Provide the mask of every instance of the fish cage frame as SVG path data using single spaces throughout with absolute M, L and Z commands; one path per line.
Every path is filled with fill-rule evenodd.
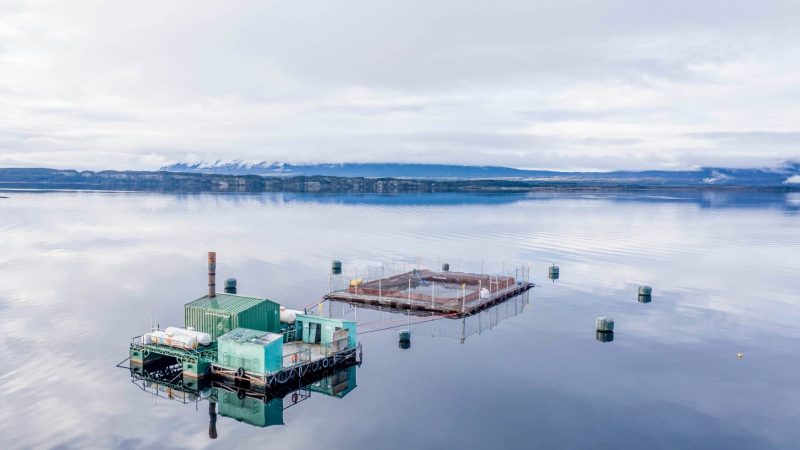
M 367 280 L 355 278 L 344 289 L 336 290 L 331 289 L 328 295 L 324 296 L 323 300 L 349 303 L 354 305 L 375 306 L 401 310 L 409 310 L 442 314 L 469 314 L 491 306 L 527 291 L 536 286 L 529 279 L 529 270 L 524 266 L 516 268 L 514 276 L 507 274 L 482 274 L 463 272 L 452 272 L 448 270 L 434 271 L 422 268 L 413 269 L 404 273 L 381 276 Z

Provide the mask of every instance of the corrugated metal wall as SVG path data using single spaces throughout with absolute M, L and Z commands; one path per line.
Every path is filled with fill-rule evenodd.
M 236 328 L 246 328 L 263 331 L 280 332 L 280 304 L 265 300 L 250 308 L 237 313 L 189 305 L 185 305 L 185 327 L 193 327 L 197 330 L 211 334 L 214 341 L 220 336 Z

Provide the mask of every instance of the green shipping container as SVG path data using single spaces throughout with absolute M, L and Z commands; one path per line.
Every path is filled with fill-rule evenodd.
M 255 330 L 238 328 L 218 338 L 217 364 L 228 369 L 237 369 L 242 368 L 249 373 L 261 375 L 278 371 L 282 369 L 283 353 L 283 335 Z
M 246 328 L 263 331 L 274 332 L 280 332 L 280 305 L 269 300 L 231 294 L 218 293 L 215 297 L 204 296 L 185 305 L 185 327 L 193 327 L 195 330 L 211 334 L 214 341 L 220 336 L 236 328 Z

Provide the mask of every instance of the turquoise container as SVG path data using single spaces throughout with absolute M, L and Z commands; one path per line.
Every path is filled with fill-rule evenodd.
M 219 338 L 218 342 L 217 365 L 234 370 L 241 368 L 250 374 L 263 375 L 280 371 L 283 367 L 283 336 L 280 334 L 242 328 L 237 328 Z

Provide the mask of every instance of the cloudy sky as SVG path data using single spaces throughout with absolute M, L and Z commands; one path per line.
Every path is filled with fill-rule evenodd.
M 553 169 L 685 168 L 700 166 L 771 166 L 785 160 L 800 160 L 800 3 L 796 1 L 679 0 L 553 1 L 300 1 L 31 1 L 1 0 L 0 5 L 0 167 L 27 166 L 92 169 L 155 169 L 171 161 L 234 160 L 307 162 L 384 161 L 484 164 Z

